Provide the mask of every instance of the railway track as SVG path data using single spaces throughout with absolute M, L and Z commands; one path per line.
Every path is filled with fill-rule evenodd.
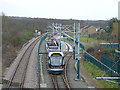
M 70 90 L 71 90 L 70 84 L 68 80 L 67 73 L 67 67 L 70 60 L 72 56 L 72 53 L 67 55 L 69 55 L 69 56 L 65 64 L 65 70 L 63 75 L 62 76 L 63 79 L 67 89 Z
M 18 88 L 22 88 L 20 89 L 24 88 L 24 83 L 26 75 L 27 68 L 31 54 L 32 51 L 35 46 L 39 40 L 39 38 L 38 38 L 30 44 L 24 53 L 22 57 L 19 62 L 19 63 L 14 71 L 11 76 L 7 83 L 7 87 L 5 87 L 9 90 L 11 88 L 15 88 L 13 87 Z
M 70 60 L 72 56 L 72 53 L 69 53 L 65 54 L 66 59 L 65 64 L 64 73 L 59 75 L 56 75 L 50 74 L 52 80 L 55 90 L 59 90 L 61 88 L 68 89 L 66 90 L 71 90 L 70 84 L 68 80 L 67 73 L 67 67 Z M 67 44 L 68 48 L 68 52 L 69 51 L 69 47 Z
M 51 77 L 55 90 L 58 90 L 59 88 L 59 86 L 57 80 L 57 75 L 52 75 L 51 73 Z
M 72 56 L 70 53 L 68 59 L 65 64 L 65 69 L 64 73 L 60 75 L 56 75 L 50 74 L 52 80 L 55 90 L 59 90 L 60 88 L 64 88 L 68 90 L 71 90 L 70 84 L 68 80 L 67 73 L 67 66 L 69 61 Z

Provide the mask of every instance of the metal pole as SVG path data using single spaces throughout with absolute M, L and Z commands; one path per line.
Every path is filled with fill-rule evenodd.
M 58 32 L 60 37 L 60 32 L 60 31 L 58 27 L 58 26 L 57 22 L 55 28 L 56 28 L 56 32 Z M 60 49 L 60 39 L 58 39 L 59 43 L 59 51 Z
M 57 31 L 57 22 L 55 28 L 56 26 L 56 33 Z
M 54 35 L 54 23 L 52 24 L 53 28 L 53 37 Z
M 87 36 L 87 44 L 88 42 L 88 34 Z
M 80 58 L 79 53 L 80 55 L 80 22 L 78 25 L 78 57 L 77 70 L 77 79 L 79 79 L 79 68 Z
M 61 23 L 60 25 L 60 52 L 61 50 Z
M 120 79 L 120 77 L 96 77 L 96 79 Z
M 74 41 L 73 52 L 73 59 L 75 59 L 75 22 L 74 24 Z

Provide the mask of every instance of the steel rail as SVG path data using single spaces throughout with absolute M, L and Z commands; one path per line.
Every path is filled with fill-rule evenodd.
M 67 73 L 67 69 L 68 63 L 70 60 L 72 56 L 72 53 L 67 53 L 67 55 L 66 53 L 64 57 L 67 57 L 68 59 L 66 61 L 64 69 L 65 69 L 64 74 L 58 75 L 56 75 L 50 74 L 52 80 L 55 90 L 59 90 L 60 89 L 59 86 L 60 88 L 59 81 L 57 80 L 57 76 L 60 76 L 67 90 L 71 90 L 70 84 L 68 80 Z M 69 46 L 66 44 L 68 48 L 67 52 L 68 50 L 69 52 Z M 66 56 L 69 55 L 69 57 Z
M 34 45 L 32 49 L 28 58 L 28 61 L 25 66 L 26 66 L 24 72 L 23 71 L 23 76 L 21 81 L 22 81 L 20 86 L 22 87 L 20 88 L 24 88 L 24 82 L 26 77 L 26 73 L 29 61 L 30 57 L 35 46 L 39 40 L 40 39 L 38 39 L 34 41 L 35 45 L 33 44 Z
M 27 68 L 30 56 L 33 49 L 39 40 L 39 38 L 38 38 L 29 45 L 24 53 L 21 58 L 16 68 L 8 81 L 7 85 L 7 89 L 9 90 L 11 85 L 12 85 L 13 81 L 15 77 L 15 75 L 20 65 L 20 63 L 21 63 L 23 58 L 27 52 L 28 50 L 29 52 L 30 47 L 32 47 L 31 51 L 29 55 L 28 60 L 26 64 L 26 66 L 23 73 L 24 75 L 22 77 L 21 81 L 19 85 L 19 88 L 23 88 L 23 84 L 25 79 L 25 75 Z M 33 44 L 33 48 L 32 46 Z M 36 42 L 36 43 L 35 44 L 35 42 Z
M 51 73 L 51 77 L 55 90 L 59 90 L 59 86 L 57 80 L 57 76 L 56 75 L 52 75 Z
M 62 74 L 62 77 L 64 81 L 65 85 L 66 83 L 66 88 L 69 90 L 71 90 L 71 88 L 68 80 L 67 73 L 68 62 L 69 62 L 72 56 L 72 54 L 70 54 L 70 56 L 66 62 L 65 65 L 65 72 L 63 76 Z
M 71 90 L 71 88 L 68 80 L 67 73 L 67 69 L 68 63 L 70 60 L 72 56 L 72 53 L 70 53 L 69 57 L 66 62 L 65 65 L 65 71 L 63 75 L 60 76 L 62 77 L 64 84 L 65 82 L 65 85 L 67 89 L 67 90 Z M 70 49 L 68 45 L 66 44 L 68 47 L 68 52 L 69 50 Z M 66 57 L 68 54 L 65 55 L 65 56 Z

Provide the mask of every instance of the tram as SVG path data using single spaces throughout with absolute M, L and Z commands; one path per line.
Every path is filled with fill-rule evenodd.
M 59 74 L 63 72 L 64 72 L 64 56 L 63 52 L 49 52 L 48 57 L 48 72 L 54 74 Z
M 46 49 L 48 53 L 52 51 L 58 51 L 59 50 L 58 45 L 58 41 L 57 44 L 55 40 L 48 40 L 46 43 Z

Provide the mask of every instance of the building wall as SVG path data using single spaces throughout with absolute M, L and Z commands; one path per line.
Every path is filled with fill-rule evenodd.
M 118 23 L 116 22 L 112 24 L 112 35 L 115 35 L 116 34 L 117 36 L 118 32 Z
M 85 29 L 81 29 L 80 32 L 81 35 L 88 35 L 87 30 Z
M 95 27 L 91 26 L 92 27 L 88 28 L 88 34 L 92 34 L 97 32 Z

